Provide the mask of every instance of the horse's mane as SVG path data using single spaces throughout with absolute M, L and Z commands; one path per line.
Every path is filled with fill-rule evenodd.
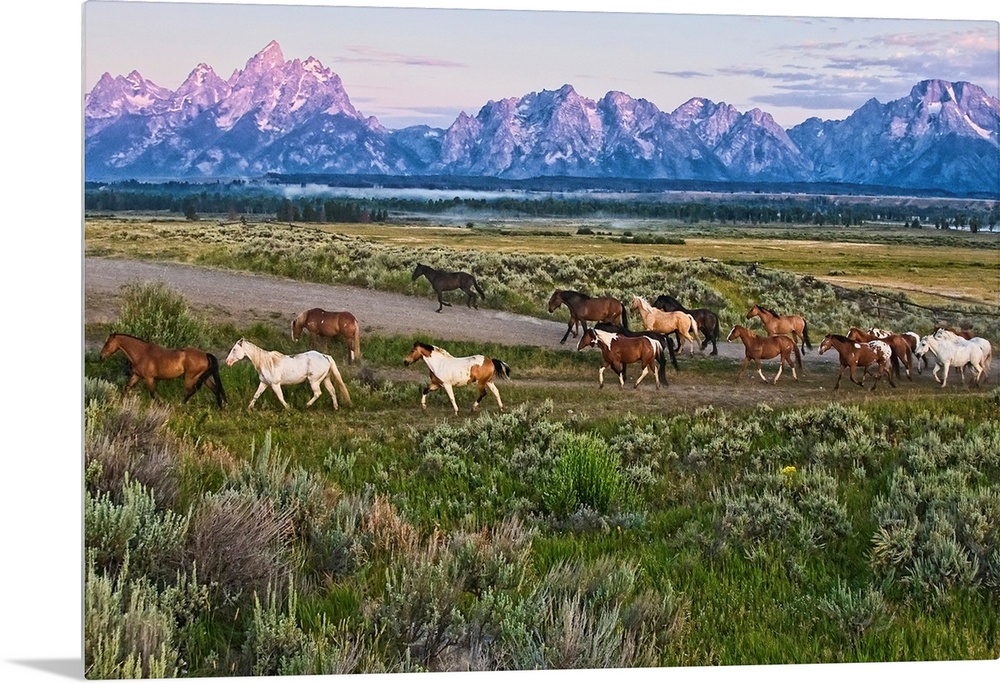
M 111 335 L 118 337 L 124 337 L 139 341 L 141 342 L 148 343 L 148 340 L 146 340 L 130 334 L 118 332 L 112 332 Z
M 829 336 L 834 339 L 840 342 L 849 343 L 854 343 L 854 341 L 843 335 L 831 333 Z
M 780 317 L 780 315 L 772 309 L 767 308 L 762 306 L 758 304 L 757 308 L 771 315 L 776 317 Z

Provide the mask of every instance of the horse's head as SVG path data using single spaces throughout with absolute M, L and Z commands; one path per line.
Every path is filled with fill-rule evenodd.
M 246 356 L 246 351 L 243 346 L 246 338 L 242 338 L 235 343 L 225 361 L 228 366 L 231 366 Z
M 424 357 L 430 356 L 434 349 L 434 346 L 421 342 L 415 341 L 409 353 L 403 359 L 404 366 L 408 366 L 413 363 Z
M 832 335 L 828 334 L 822 339 L 819 349 L 819 354 L 823 354 L 823 353 L 831 348 L 833 344 L 834 339 Z
M 747 313 L 745 317 L 746 319 L 750 319 L 760 314 L 760 310 L 757 304 L 754 304 Z
M 658 308 L 664 311 L 673 311 L 681 309 L 679 302 L 670 295 L 659 295 L 652 305 L 656 308 Z
M 587 327 L 578 343 L 577 351 L 581 351 L 586 348 L 596 346 L 598 338 L 595 328 Z
M 550 313 L 554 312 L 557 308 L 563 304 L 563 296 L 562 298 L 563 291 L 559 290 L 555 290 L 551 296 L 548 305 L 548 312 Z
M 108 337 L 100 352 L 99 357 L 102 360 L 106 358 L 118 350 L 120 347 L 118 339 L 118 333 L 112 332 Z
M 300 316 L 292 320 L 291 325 L 291 336 L 292 340 L 297 342 L 303 326 L 303 315 Z
M 741 338 L 746 330 L 743 326 L 735 325 L 732 329 L 727 338 L 727 341 L 732 341 L 736 339 Z
M 415 280 L 423 274 L 425 273 L 427 267 L 423 264 L 417 263 L 411 277 L 411 280 Z
M 915 356 L 920 357 L 924 356 L 929 351 L 933 351 L 931 348 L 931 344 L 932 336 L 923 336 L 919 341 L 913 352 Z

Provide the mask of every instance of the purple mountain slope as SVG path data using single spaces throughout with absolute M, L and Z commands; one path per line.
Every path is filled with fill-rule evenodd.
M 84 100 L 85 164 L 87 179 L 251 177 L 269 172 L 412 175 L 440 174 L 519 178 L 557 176 L 759 182 L 837 182 L 1000 194 L 1000 103 L 972 83 L 931 80 L 918 83 L 907 97 L 884 104 L 871 100 L 842 122 L 811 119 L 785 131 L 763 110 L 740 112 L 730 105 L 694 97 L 668 114 L 651 102 L 612 90 L 596 101 L 580 95 L 571 85 L 488 102 L 472 117 L 463 112 L 446 130 L 417 126 L 391 131 L 354 108 L 339 76 L 314 58 L 286 61 L 279 45 L 273 41 L 224 81 L 207 65 L 199 64 L 175 92 L 158 86 L 136 72 L 115 78 L 105 73 Z

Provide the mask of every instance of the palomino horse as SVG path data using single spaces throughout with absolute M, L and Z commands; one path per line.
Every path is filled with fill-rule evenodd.
M 142 378 L 151 397 L 155 398 L 155 380 L 170 379 L 184 376 L 185 402 L 205 383 L 213 390 L 220 409 L 226 396 L 222 385 L 217 358 L 210 353 L 191 347 L 180 349 L 169 349 L 127 334 L 111 332 L 99 354 L 101 360 L 120 350 L 131 364 L 131 375 L 124 389 L 129 390 Z
M 689 352 L 692 357 L 695 344 L 695 337 L 698 333 L 698 326 L 693 316 L 688 313 L 680 311 L 665 312 L 652 306 L 643 298 L 639 296 L 634 296 L 631 303 L 631 309 L 638 312 L 645 328 L 651 330 L 665 334 L 676 333 L 689 343 Z M 678 351 L 682 351 L 683 345 L 678 341 Z
M 621 387 L 624 388 L 624 371 L 627 364 L 639 362 L 643 370 L 634 384 L 635 389 L 647 374 L 652 370 L 657 390 L 662 380 L 666 385 L 665 362 L 662 344 L 654 338 L 642 335 L 628 336 L 587 327 L 578 344 L 577 350 L 581 351 L 588 347 L 600 347 L 603 361 L 599 373 L 599 388 L 603 388 L 605 369 L 609 367 L 618 375 Z
M 334 360 L 331 356 L 312 350 L 290 356 L 274 351 L 265 350 L 242 338 L 234 344 L 226 360 L 227 365 L 231 366 L 242 359 L 247 357 L 258 372 L 259 385 L 247 408 L 252 408 L 259 397 L 267 387 L 271 388 L 277 398 L 284 408 L 289 408 L 281 389 L 282 385 L 291 385 L 308 382 L 314 394 L 306 404 L 307 408 L 321 396 L 321 384 L 325 387 L 332 400 L 334 409 L 339 409 L 338 401 L 331 379 L 335 382 L 345 405 L 350 405 L 351 399 Z
M 415 280 L 422 275 L 427 278 L 437 296 L 440 307 L 436 310 L 439 314 L 444 306 L 452 306 L 442 299 L 442 292 L 460 289 L 467 294 L 467 305 L 478 309 L 476 302 L 476 291 L 480 297 L 485 298 L 485 294 L 477 282 L 474 276 L 465 272 L 453 272 L 438 270 L 425 265 L 418 263 L 412 273 L 411 280 Z
M 822 341 L 819 350 L 820 355 L 832 348 L 837 350 L 839 356 L 840 368 L 837 381 L 832 390 L 838 390 L 844 369 L 849 368 L 849 379 L 856 384 L 863 387 L 864 378 L 871 374 L 874 380 L 871 391 L 876 389 L 879 379 L 883 376 L 887 377 L 890 385 L 895 387 L 890 366 L 891 349 L 887 343 L 877 340 L 866 342 L 858 342 L 837 334 L 827 334 Z M 854 372 L 857 367 L 863 368 L 863 373 L 859 381 L 854 379 Z M 869 367 L 877 364 L 879 371 L 878 375 L 871 373 Z
M 745 318 L 749 320 L 755 316 L 759 317 L 768 335 L 774 335 L 789 334 L 795 341 L 800 343 L 800 350 L 803 354 L 806 347 L 813 349 L 809 341 L 807 324 L 804 318 L 798 315 L 779 315 L 772 310 L 754 304 L 748 312 Z
M 906 336 L 891 333 L 884 335 L 875 335 L 870 331 L 866 332 L 852 326 L 847 335 L 848 340 L 859 342 L 869 342 L 875 340 L 883 341 L 890 347 L 892 354 L 890 359 L 895 377 L 900 377 L 900 361 L 905 368 L 908 379 L 912 381 L 911 370 L 913 363 L 913 356 L 909 340 Z M 879 329 L 871 329 L 880 332 L 887 332 Z
M 496 398 L 499 409 L 503 411 L 503 404 L 499 393 L 493 381 L 494 375 L 510 379 L 510 367 L 503 361 L 479 355 L 464 357 L 454 357 L 444 349 L 417 340 L 403 361 L 406 367 L 422 358 L 430 371 L 430 382 L 422 391 L 421 406 L 425 411 L 427 394 L 443 386 L 451 402 L 455 415 L 459 412 L 452 387 L 476 383 L 480 392 L 471 409 L 475 413 L 488 388 Z
M 328 338 L 341 337 L 349 347 L 349 362 L 356 362 L 360 357 L 360 327 L 355 316 L 349 312 L 334 312 L 326 311 L 320 308 L 312 308 L 298 315 L 291 323 L 291 338 L 297 342 L 303 329 L 309 332 L 311 345 L 316 348 L 317 337 Z M 330 345 L 327 341 L 327 350 Z
M 744 373 L 752 359 L 755 363 L 758 373 L 762 381 L 768 382 L 762 372 L 761 361 L 773 358 L 779 357 L 779 369 L 771 384 L 777 384 L 786 362 L 793 374 L 793 378 L 797 380 L 796 366 L 802 370 L 801 356 L 793 341 L 787 337 L 779 335 L 773 336 L 759 336 L 743 326 L 735 325 L 727 338 L 728 342 L 738 338 L 743 342 L 745 349 L 745 357 L 737 374 L 737 381 L 741 381 Z
M 547 307 L 550 314 L 563 304 L 570 310 L 570 318 L 567 330 L 560 342 L 565 343 L 570 333 L 577 337 L 581 324 L 585 329 L 590 321 L 621 325 L 623 329 L 628 330 L 627 314 L 624 306 L 620 300 L 611 296 L 592 297 L 576 291 L 566 290 L 555 290 L 551 296 Z
M 972 340 L 965 340 L 952 333 L 938 329 L 934 334 L 922 337 L 915 353 L 920 357 L 931 351 L 938 360 L 933 369 L 933 375 L 936 380 L 941 383 L 942 388 L 946 386 L 949 371 L 952 366 L 958 367 L 963 385 L 965 386 L 964 367 L 969 364 L 975 372 L 973 379 L 978 386 L 981 378 L 991 362 L 991 348 L 988 341 L 983 340 L 987 346 L 983 346 Z M 942 366 L 944 370 L 943 378 L 939 378 L 938 371 Z M 976 340 L 983 338 L 972 338 Z
M 653 303 L 653 306 L 664 311 L 679 311 L 690 314 L 695 320 L 699 331 L 704 337 L 701 346 L 703 351 L 711 341 L 714 350 L 709 355 L 717 355 L 717 343 L 720 333 L 720 328 L 718 316 L 715 312 L 704 308 L 687 310 L 680 302 L 670 295 L 660 295 Z M 680 336 L 678 332 L 677 337 L 677 343 L 680 347 Z

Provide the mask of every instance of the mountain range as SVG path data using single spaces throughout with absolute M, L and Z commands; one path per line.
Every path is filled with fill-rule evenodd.
M 278 44 L 272 41 L 226 80 L 200 63 L 176 91 L 162 88 L 134 71 L 126 76 L 103 75 L 84 100 L 84 160 L 87 180 L 247 178 L 273 173 L 485 176 L 508 179 L 554 176 L 685 180 L 718 182 L 843 183 L 1000 196 L 1000 102 L 974 83 L 925 80 L 913 86 L 908 96 L 883 104 L 872 98 L 844 120 L 811 119 L 785 130 L 767 112 L 755 108 L 743 113 L 723 102 L 694 97 L 667 114 L 650 101 L 612 90 L 596 101 L 580 95 L 571 85 L 485 103 L 474 117 L 462 112 L 446 130 L 419 125 L 391 131 L 354 108 L 339 76 L 314 58 L 286 61 Z

